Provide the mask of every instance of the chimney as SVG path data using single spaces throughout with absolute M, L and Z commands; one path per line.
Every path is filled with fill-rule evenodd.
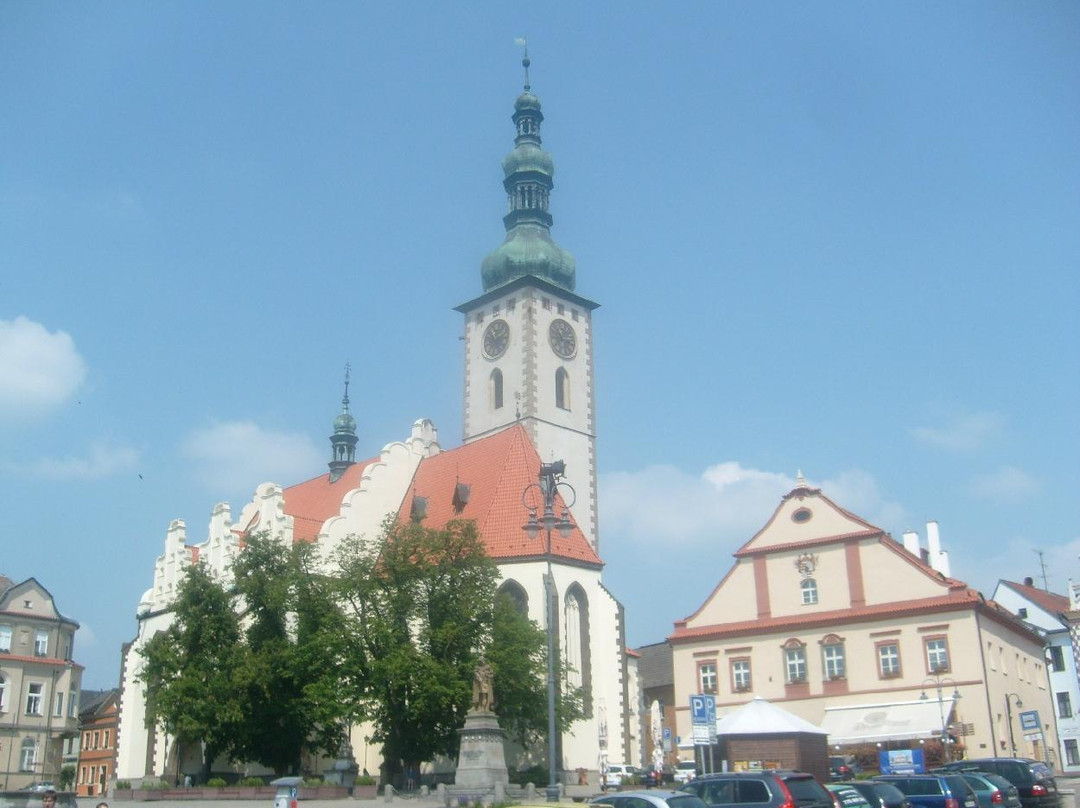
M 902 534 L 902 542 L 904 547 L 908 552 L 917 557 L 920 557 L 919 535 L 914 531 L 908 530 Z
M 1032 577 L 1028 576 L 1023 579 L 1023 584 L 1028 587 L 1034 587 L 1034 581 Z
M 942 550 L 939 532 L 939 527 L 937 522 L 932 520 L 927 522 L 927 542 L 929 554 L 929 563 L 933 569 L 947 577 L 951 577 L 948 553 Z

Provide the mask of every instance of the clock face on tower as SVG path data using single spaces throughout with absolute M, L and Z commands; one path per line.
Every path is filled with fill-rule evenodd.
M 506 320 L 496 319 L 489 324 L 483 335 L 483 354 L 490 359 L 496 359 L 504 353 L 508 345 L 510 330 Z
M 549 327 L 549 341 L 553 351 L 561 358 L 568 359 L 574 356 L 576 352 L 576 335 L 572 326 L 563 319 L 555 319 Z

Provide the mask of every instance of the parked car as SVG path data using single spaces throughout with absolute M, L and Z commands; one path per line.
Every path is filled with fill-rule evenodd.
M 834 800 L 829 791 L 809 773 L 784 770 L 726 773 L 700 775 L 679 789 L 697 795 L 709 806 L 727 806 L 751 803 L 772 808 L 835 808 Z
M 857 765 L 852 757 L 846 756 L 833 756 L 829 758 L 829 768 L 830 778 L 835 781 L 852 779 L 859 771 Z
M 1002 776 L 985 772 L 974 772 L 962 771 L 961 774 L 975 793 L 979 801 L 980 808 L 1021 808 L 1018 790 L 1012 783 Z
M 639 774 L 638 770 L 633 766 L 625 764 L 616 763 L 607 765 L 606 786 L 620 786 L 628 782 L 633 777 Z
M 1017 789 L 1023 808 L 1059 808 L 1061 802 L 1056 781 L 1051 770 L 1041 761 L 1024 758 L 976 758 L 945 764 L 944 769 L 954 771 L 980 771 L 999 775 L 1010 781 Z
M 874 780 L 861 780 L 844 783 L 860 792 L 871 804 L 872 808 L 911 808 L 911 804 L 903 792 L 891 784 Z
M 892 784 L 904 793 L 910 803 L 918 808 L 978 808 L 978 800 L 973 790 L 959 773 L 939 773 L 916 775 L 880 775 L 876 780 Z
M 682 784 L 694 779 L 697 775 L 697 762 L 692 760 L 690 761 L 680 761 L 676 766 L 673 775 L 674 782 Z
M 847 783 L 830 783 L 825 786 L 834 796 L 838 808 L 874 808 L 864 795 Z
M 42 808 L 41 793 L 25 789 L 14 791 L 0 791 L 0 808 Z M 70 792 L 57 792 L 56 808 L 79 808 L 74 794 Z
M 706 808 L 705 804 L 697 796 L 679 791 L 673 791 L 657 789 L 651 789 L 646 791 L 628 791 L 602 795 L 591 799 L 589 804 L 608 806 L 615 808 Z

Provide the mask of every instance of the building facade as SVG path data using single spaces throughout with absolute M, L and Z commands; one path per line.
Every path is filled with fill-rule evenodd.
M 61 614 L 48 590 L 33 577 L 17 584 L 0 575 L 0 766 L 3 772 L 3 790 L 19 789 L 35 782 L 58 782 L 66 741 L 78 733 L 78 702 L 82 669 L 72 658 L 77 622 Z
M 115 773 L 116 742 L 118 727 L 119 689 L 112 689 L 90 695 L 84 693 L 80 713 L 80 748 L 76 770 L 75 789 L 77 796 L 104 796 Z
M 1068 773 L 1080 773 L 1080 716 L 1076 713 L 1080 708 L 1080 687 L 1077 676 L 1077 656 L 1074 649 L 1070 600 L 1065 596 L 1035 588 L 1033 578 L 1025 578 L 1022 583 L 1005 580 L 998 580 L 993 597 L 994 601 L 1036 629 L 1043 636 L 1050 690 L 1052 694 L 1059 746 L 1056 752 L 1059 770 Z
M 546 625 L 544 587 L 549 551 L 558 618 L 551 625 L 573 684 L 582 688 L 587 716 L 560 737 L 558 768 L 565 773 L 584 768 L 596 775 L 604 759 L 627 760 L 637 740 L 633 712 L 636 693 L 635 666 L 626 651 L 622 606 L 604 584 L 597 536 L 593 400 L 592 313 L 597 305 L 576 294 L 574 259 L 550 238 L 549 195 L 553 185 L 553 160 L 540 146 L 541 106 L 527 85 L 514 109 L 515 145 L 502 164 L 510 210 L 503 219 L 507 234 L 503 244 L 482 263 L 483 294 L 456 308 L 464 318 L 464 444 L 444 450 L 431 421 L 418 419 L 405 439 L 386 444 L 377 456 L 356 462 L 356 420 L 349 411 L 348 380 L 340 414 L 335 418 L 329 472 L 290 487 L 264 482 L 235 519 L 228 503 L 214 507 L 206 536 L 190 543 L 184 521 L 173 521 L 166 535 L 164 552 L 156 561 L 152 584 L 137 607 L 138 636 L 124 650 L 117 775 L 128 780 L 189 770 L 169 737 L 144 730 L 145 694 L 136 679 L 143 645 L 171 623 L 171 604 L 186 569 L 198 559 L 224 579 L 247 534 L 264 531 L 284 542 L 314 541 L 326 559 L 346 536 L 377 538 L 388 515 L 438 528 L 455 518 L 475 520 L 488 552 L 499 564 L 502 588 L 540 625 Z M 558 500 L 559 513 L 568 508 L 574 524 L 569 536 L 529 539 L 524 530 L 542 463 L 562 459 L 576 496 Z M 366 727 L 356 727 L 351 741 L 359 766 L 375 773 L 381 766 L 380 750 L 367 741 Z
M 921 548 L 917 534 L 907 533 L 902 545 L 876 527 L 839 506 L 800 479 L 800 485 L 786 495 L 767 524 L 735 553 L 735 563 L 694 615 L 676 623 L 672 637 L 679 736 L 691 738 L 690 694 L 715 693 L 719 717 L 759 695 L 827 731 L 832 748 L 910 746 L 946 738 L 947 757 L 1008 755 L 1014 742 L 1018 753 L 1044 760 L 1057 747 L 1041 637 L 1034 629 L 949 574 L 948 554 L 942 550 L 936 523 L 928 524 L 927 547 Z M 1038 732 L 1021 733 L 1016 701 L 1042 719 Z

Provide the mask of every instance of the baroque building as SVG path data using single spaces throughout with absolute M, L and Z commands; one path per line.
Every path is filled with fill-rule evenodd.
M 937 523 L 928 523 L 925 549 L 914 532 L 905 533 L 901 543 L 800 480 L 761 530 L 735 552 L 735 563 L 694 614 L 676 623 L 671 637 L 677 728 L 684 758 L 695 755 L 689 697 L 707 692 L 715 695 L 718 719 L 757 696 L 765 698 L 828 732 L 831 747 L 903 748 L 945 738 L 951 757 L 1019 754 L 1041 759 L 1058 746 L 1040 633 L 950 574 L 947 552 L 942 550 Z M 1037 715 L 1038 727 L 1021 731 L 1017 704 Z
M 0 575 L 0 765 L 3 771 L 3 790 L 21 789 L 34 782 L 58 782 L 65 745 L 77 736 L 79 694 L 82 669 L 72 658 L 75 634 L 80 624 L 59 612 L 50 592 L 33 577 L 17 584 Z
M 603 583 L 596 511 L 592 314 L 598 305 L 575 293 L 575 259 L 552 240 L 549 204 L 555 165 L 541 143 L 542 106 L 527 84 L 514 105 L 515 142 L 502 167 L 509 208 L 504 218 L 506 240 L 481 263 L 482 294 L 457 308 L 464 318 L 464 444 L 444 450 L 433 423 L 416 419 L 406 437 L 386 444 L 376 456 L 356 461 L 357 421 L 350 411 L 347 378 L 341 413 L 334 419 L 328 472 L 291 486 L 263 482 L 235 519 L 227 502 L 214 506 L 206 535 L 190 541 L 184 521 L 172 521 L 150 585 L 137 607 L 137 637 L 124 648 L 117 777 L 177 776 L 196 769 L 197 749 L 181 753 L 164 733 L 146 731 L 144 691 L 136 679 L 143 644 L 170 624 L 173 598 L 186 569 L 199 560 L 224 579 L 247 534 L 263 530 L 285 542 L 316 542 L 324 558 L 348 535 L 376 538 L 386 518 L 414 519 L 436 529 L 455 517 L 475 520 L 488 552 L 499 564 L 501 585 L 541 627 L 546 625 L 544 587 L 548 548 L 544 536 L 530 540 L 523 528 L 530 516 L 522 494 L 537 481 L 542 461 L 563 460 L 577 499 L 558 504 L 570 508 L 574 525 L 567 537 L 553 533 L 550 547 L 556 619 L 552 627 L 574 683 L 583 689 L 587 716 L 559 738 L 559 770 L 598 770 L 602 759 L 627 760 L 636 744 L 634 663 L 626 651 L 622 606 Z M 364 727 L 356 727 L 351 741 L 359 766 L 375 773 L 381 765 L 380 750 L 367 743 Z

